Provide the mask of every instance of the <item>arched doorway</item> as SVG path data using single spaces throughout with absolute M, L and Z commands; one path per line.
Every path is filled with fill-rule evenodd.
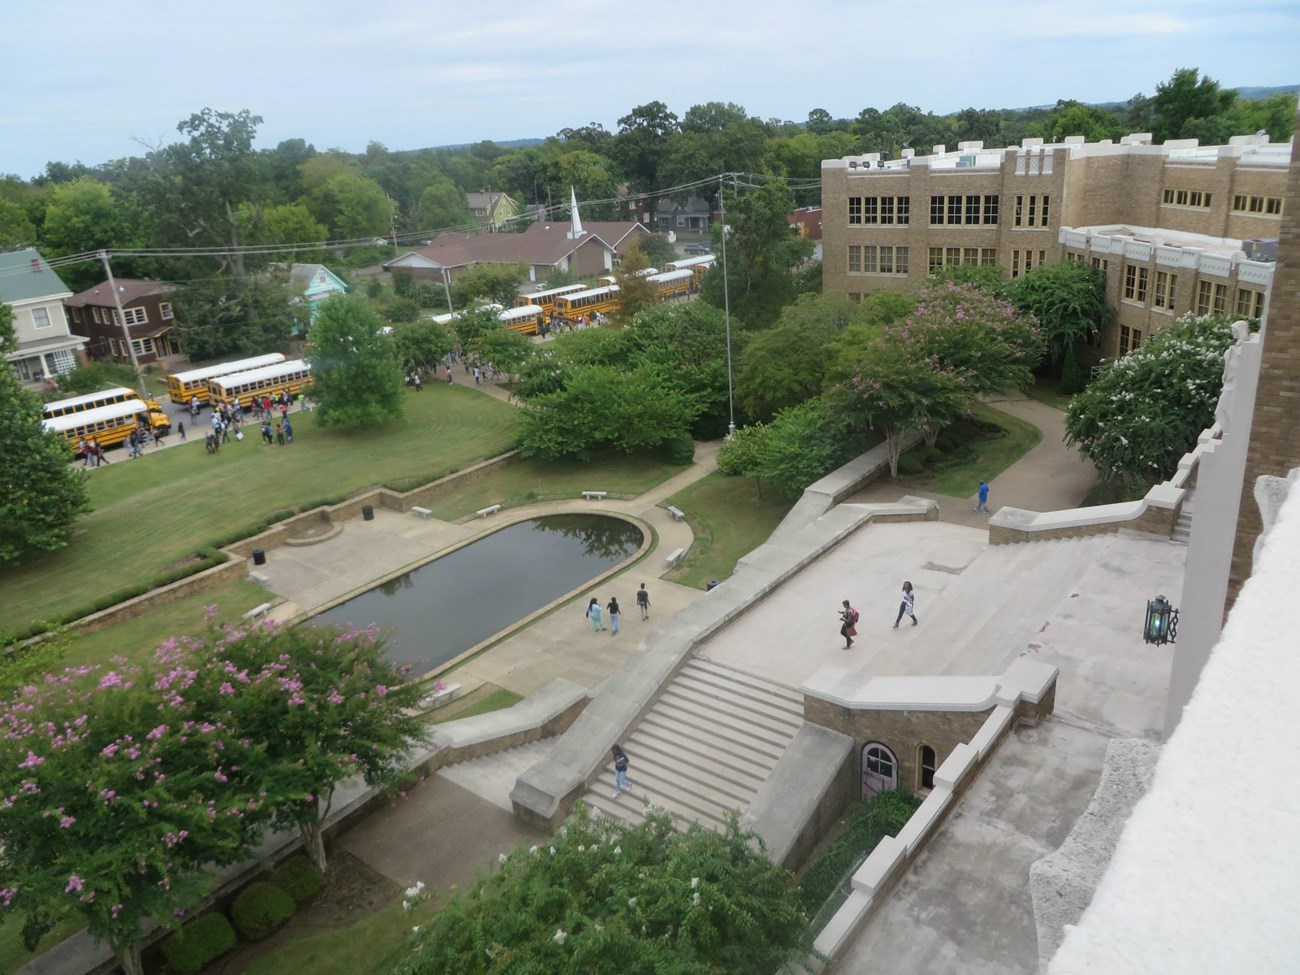
M 917 789 L 932 789 L 934 785 L 934 778 L 936 767 L 936 754 L 934 749 L 926 744 L 918 747 L 918 776 Z
M 869 742 L 862 748 L 862 792 L 864 800 L 885 791 L 897 789 L 898 763 L 894 754 L 887 746 L 879 742 Z

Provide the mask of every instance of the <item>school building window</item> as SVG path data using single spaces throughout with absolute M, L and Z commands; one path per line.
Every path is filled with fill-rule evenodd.
M 861 273 L 872 274 L 907 274 L 909 261 L 908 247 L 902 246 L 897 247 L 889 245 L 864 245 L 862 249 L 861 262 Z
M 869 196 L 867 197 L 850 197 L 848 201 L 848 224 L 853 225 L 907 225 L 910 221 L 910 196 Z
M 1164 189 L 1162 195 L 1162 204 L 1167 205 L 1205 209 L 1211 208 L 1212 194 L 1208 192 L 1182 189 Z
M 1041 249 L 1037 251 L 1027 250 L 1012 250 L 1012 256 L 1011 277 L 1017 277 L 1022 273 L 1027 273 L 1035 267 L 1043 265 L 1046 261 L 1046 251 Z
M 1127 326 L 1120 326 L 1120 335 L 1119 354 L 1123 355 L 1135 350 L 1141 346 L 1142 338 L 1142 334 L 1141 330 Z
M 998 221 L 998 197 L 994 195 L 935 195 L 930 198 L 931 205 L 930 224 L 937 226 L 961 226 L 996 225 Z
M 1153 299 L 1153 307 L 1169 310 L 1174 308 L 1177 279 L 1177 274 L 1157 270 Z
M 1148 268 L 1135 265 L 1126 265 L 1125 272 L 1124 290 L 1123 295 L 1126 300 L 1145 303 L 1147 299 L 1149 272 Z
M 1262 317 L 1264 298 L 1264 293 L 1240 287 L 1237 291 L 1235 313 L 1242 317 L 1258 319 Z
M 1240 213 L 1262 215 L 1280 215 L 1282 211 L 1282 199 L 1277 197 L 1270 197 L 1243 195 L 1234 195 L 1232 209 L 1234 213 Z
M 1049 226 L 1050 202 L 1050 197 L 1046 195 L 1017 195 L 1015 198 L 1014 227 L 1045 227 Z
M 1091 262 L 1093 267 L 1100 270 L 1105 274 L 1108 270 L 1108 260 L 1096 257 L 1093 257 Z
M 945 267 L 955 267 L 963 265 L 974 266 L 993 267 L 997 265 L 997 248 L 948 248 L 930 247 L 928 251 L 929 272 L 933 273 L 941 270 Z
M 1225 313 L 1228 305 L 1228 286 L 1224 284 L 1216 284 L 1210 281 L 1201 281 L 1198 285 L 1196 311 L 1197 315 L 1220 314 Z
M 848 245 L 848 273 L 853 274 L 858 274 L 862 273 L 862 245 Z

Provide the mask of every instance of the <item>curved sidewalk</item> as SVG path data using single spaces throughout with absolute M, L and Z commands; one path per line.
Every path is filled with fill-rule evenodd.
M 1077 507 L 1097 480 L 1095 468 L 1074 449 L 1065 443 L 1064 413 L 1058 409 L 1025 396 L 987 402 L 989 406 L 1035 426 L 1042 434 L 1040 442 L 1013 464 L 990 481 L 989 507 L 994 511 L 1008 505 L 1033 511 L 1052 511 Z M 988 514 L 973 512 L 974 497 L 959 498 L 926 491 L 889 478 L 872 483 L 846 500 L 853 503 L 892 502 L 904 494 L 936 500 L 939 504 L 939 521 L 981 528 L 987 527 Z

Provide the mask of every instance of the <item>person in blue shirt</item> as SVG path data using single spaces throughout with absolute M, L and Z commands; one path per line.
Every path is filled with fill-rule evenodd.
M 978 490 L 978 503 L 974 511 L 988 513 L 989 511 L 988 505 L 989 487 L 986 481 L 980 480 Z

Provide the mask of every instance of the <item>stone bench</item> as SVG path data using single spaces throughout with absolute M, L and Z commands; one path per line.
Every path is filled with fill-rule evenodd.
M 269 585 L 270 579 L 265 573 L 257 571 L 251 571 L 249 575 L 250 579 L 259 584 L 264 586 Z
M 665 561 L 669 566 L 675 566 L 679 564 L 684 556 L 686 550 L 683 548 L 677 548 L 666 556 Z
M 489 515 L 499 512 L 501 508 L 501 504 L 495 504 L 476 511 L 476 515 L 481 518 L 485 518 Z
M 608 492 L 606 491 L 582 491 L 581 494 L 584 499 L 589 500 L 602 500 L 607 498 Z
M 681 510 L 674 506 L 668 506 L 667 510 L 674 521 L 683 521 L 686 515 Z
M 422 519 L 428 519 L 432 517 L 432 511 L 427 508 L 415 506 L 410 509 L 411 513 Z
M 268 602 L 264 602 L 243 614 L 243 619 L 256 619 L 268 613 L 272 608 L 272 603 Z
M 459 682 L 445 685 L 440 689 L 420 699 L 420 707 L 430 710 L 436 709 L 453 700 L 456 693 L 461 690 L 462 686 Z

